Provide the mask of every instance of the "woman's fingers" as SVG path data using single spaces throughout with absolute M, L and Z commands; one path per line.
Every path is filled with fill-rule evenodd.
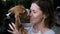
M 13 23 L 9 24 L 9 25 L 12 30 L 13 31 L 9 30 L 7 31 L 14 34 L 20 34 L 20 33 L 16 28 L 14 23 Z
M 16 27 L 14 23 L 13 22 L 12 25 L 15 29 Z
M 13 31 L 14 29 L 10 23 L 9 26 Z
M 13 33 L 13 31 L 9 30 L 7 30 L 8 32 Z

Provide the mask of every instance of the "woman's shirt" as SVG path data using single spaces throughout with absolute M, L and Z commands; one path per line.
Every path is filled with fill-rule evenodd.
M 24 28 L 28 30 L 28 34 L 41 34 L 41 31 L 40 31 L 36 33 L 33 32 L 33 27 L 26 27 L 28 28 Z M 55 32 L 53 30 L 49 29 L 48 31 L 43 34 L 55 34 Z

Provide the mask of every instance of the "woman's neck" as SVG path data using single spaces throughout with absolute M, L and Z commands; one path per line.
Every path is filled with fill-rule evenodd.
M 38 23 L 33 26 L 35 32 L 41 31 L 43 33 L 49 30 L 47 29 L 49 28 L 45 27 L 44 22 L 45 24 L 44 20 L 42 21 L 40 22 L 42 23 Z

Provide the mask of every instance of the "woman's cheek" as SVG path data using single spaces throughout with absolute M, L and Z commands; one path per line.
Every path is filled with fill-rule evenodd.
M 34 17 L 38 17 L 38 14 L 34 14 Z

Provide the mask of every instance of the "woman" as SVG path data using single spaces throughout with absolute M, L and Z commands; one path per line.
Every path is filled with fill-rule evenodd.
M 30 22 L 34 25 L 30 28 L 26 30 L 28 30 L 28 34 L 54 34 L 56 33 L 52 30 L 51 29 L 54 23 L 53 22 L 53 10 L 52 6 L 53 6 L 50 1 L 51 0 L 36 0 L 32 1 L 32 2 L 30 10 L 31 8 L 30 18 Z M 16 29 L 15 25 L 12 23 L 12 24 L 15 28 L 12 28 L 12 27 L 9 23 L 9 27 L 10 26 L 13 31 L 7 30 L 10 32 L 14 34 L 17 34 L 15 33 L 19 34 L 20 32 Z

